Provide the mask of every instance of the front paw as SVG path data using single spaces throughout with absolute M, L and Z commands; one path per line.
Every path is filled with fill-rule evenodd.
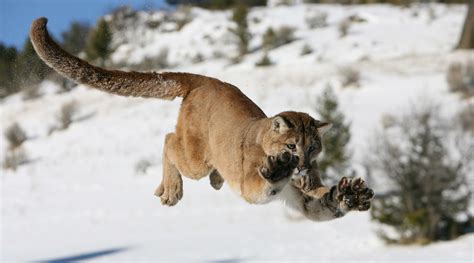
M 341 209 L 346 210 L 353 210 L 366 211 L 370 209 L 371 203 L 370 201 L 374 198 L 374 192 L 372 189 L 368 188 L 366 182 L 360 178 L 352 179 L 346 177 L 340 178 L 337 188 L 338 192 L 336 197 L 338 202 Z
M 305 170 L 303 174 L 293 174 L 291 178 L 291 181 L 294 186 L 298 188 L 303 192 L 305 193 L 315 189 L 316 187 L 320 185 L 319 182 L 319 174 L 316 173 L 310 170 Z
M 259 170 L 260 175 L 264 178 L 272 183 L 277 182 L 288 177 L 292 174 L 298 163 L 299 159 L 298 157 L 288 152 L 283 152 L 275 156 L 267 156 L 262 167 Z

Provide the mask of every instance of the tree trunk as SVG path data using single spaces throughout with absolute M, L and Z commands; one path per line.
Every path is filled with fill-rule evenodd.
M 457 49 L 474 49 L 474 0 L 469 0 L 469 7 L 463 28 L 462 33 Z

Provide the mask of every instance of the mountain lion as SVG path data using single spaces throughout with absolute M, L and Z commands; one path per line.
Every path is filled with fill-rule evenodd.
M 363 180 L 342 178 L 338 184 L 329 188 L 322 185 L 317 168 L 316 157 L 322 151 L 321 137 L 329 124 L 314 119 L 305 113 L 288 111 L 269 117 L 236 87 L 232 85 L 213 78 L 188 73 L 156 72 L 147 73 L 110 70 L 97 67 L 69 54 L 58 46 L 50 37 L 46 29 L 47 18 L 39 18 L 32 23 L 30 34 L 31 40 L 37 53 L 44 62 L 61 74 L 79 83 L 111 93 L 126 96 L 167 99 L 171 100 L 177 97 L 183 97 L 175 132 L 166 135 L 163 153 L 163 179 L 155 193 L 164 205 L 173 206 L 183 197 L 182 175 L 195 180 L 209 175 L 211 187 L 219 190 L 224 182 L 249 203 L 263 204 L 278 198 L 310 219 L 315 221 L 328 220 L 342 216 L 352 210 L 367 211 L 370 207 L 370 202 L 374 195 Z

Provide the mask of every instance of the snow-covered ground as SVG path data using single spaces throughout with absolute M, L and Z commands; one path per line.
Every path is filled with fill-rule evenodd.
M 1 262 L 46 260 L 82 256 L 77 258 L 102 261 L 227 261 L 231 262 L 259 260 L 344 261 L 457 261 L 474 262 L 474 234 L 466 235 L 454 241 L 422 246 L 386 246 L 376 235 L 377 225 L 371 221 L 368 213 L 352 213 L 341 219 L 330 222 L 316 223 L 295 218 L 279 202 L 261 206 L 247 204 L 226 187 L 219 191 L 212 190 L 206 177 L 200 181 L 184 180 L 184 198 L 173 208 L 163 207 L 153 193 L 161 178 L 161 151 L 165 134 L 173 131 L 180 101 L 171 102 L 113 96 L 81 86 L 68 93 L 55 93 L 55 84 L 45 81 L 41 89 L 46 95 L 36 100 L 24 101 L 17 94 L 0 102 L 2 128 L 17 120 L 31 138 L 23 145 L 31 161 L 14 172 L 2 170 L 1 181 Z M 238 86 L 270 116 L 285 110 L 305 111 L 317 117 L 315 110 L 316 97 L 328 83 L 336 89 L 343 110 L 352 123 L 354 164 L 359 166 L 372 134 L 385 113 L 401 113 L 413 102 L 438 101 L 448 113 L 456 111 L 468 102 L 449 92 L 445 79 L 446 69 L 450 62 L 474 58 L 474 53 L 452 51 L 460 33 L 466 8 L 458 5 L 450 6 L 441 5 L 419 6 L 404 9 L 385 5 L 355 6 L 299 5 L 290 7 L 260 8 L 252 10 L 250 16 L 253 38 L 251 45 L 256 51 L 245 57 L 242 63 L 233 65 L 223 58 L 212 58 L 213 49 L 234 49 L 219 28 L 227 26 L 230 13 L 193 10 L 194 19 L 179 32 L 163 33 L 131 32 L 130 43 L 118 48 L 113 57 L 118 61 L 129 57 L 138 61 L 159 52 L 159 47 L 167 45 L 174 71 L 188 71 L 216 77 Z M 269 55 L 276 65 L 256 69 L 253 63 L 263 55 L 258 49 L 261 34 L 270 26 L 287 25 L 295 27 L 297 40 L 271 51 Z M 66 130 L 49 133 L 61 104 L 74 100 L 80 104 L 79 119 Z M 361 87 L 341 88 L 339 72 L 340 66 L 352 66 L 361 71 Z M 328 27 L 311 29 L 305 25 L 305 17 L 312 12 L 328 13 Z M 367 21 L 351 25 L 348 36 L 340 39 L 337 26 L 341 20 L 355 14 Z M 199 52 L 207 59 L 194 65 L 177 53 Z M 145 174 L 137 173 L 135 167 L 141 160 L 150 160 L 152 165 Z M 315 53 L 300 56 L 303 44 L 311 45 Z M 205 45 L 202 41 L 210 37 L 217 39 Z M 0 140 L 1 148 L 7 148 L 3 136 Z M 474 182 L 474 173 L 468 179 Z

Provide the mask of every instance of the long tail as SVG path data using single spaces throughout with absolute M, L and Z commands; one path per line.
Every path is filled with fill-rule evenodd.
M 84 84 L 107 92 L 124 96 L 146 97 L 150 97 L 166 99 L 173 99 L 176 97 L 186 97 L 189 92 L 195 87 L 199 87 L 210 81 L 217 81 L 216 79 L 188 73 L 179 73 L 169 72 L 159 73 L 151 72 L 147 73 L 137 72 L 129 72 L 114 70 L 108 70 L 94 66 L 66 52 L 53 41 L 49 35 L 46 27 L 47 19 L 43 17 L 33 21 L 30 31 L 30 38 L 35 49 L 40 58 L 48 65 L 64 76 L 73 80 L 78 83 Z

